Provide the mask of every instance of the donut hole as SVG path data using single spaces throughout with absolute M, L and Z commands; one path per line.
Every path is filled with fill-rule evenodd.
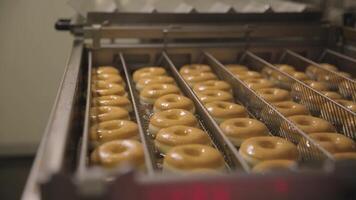
M 234 121 L 234 126 L 241 127 L 248 127 L 249 125 L 249 123 L 248 122 L 240 121 L 236 121 L 235 123 Z
M 180 130 L 176 130 L 174 133 L 175 135 L 180 136 L 184 136 L 188 135 L 188 132 L 184 130 L 178 129 Z
M 114 145 L 116 146 L 112 146 L 110 150 L 111 153 L 114 154 L 120 154 L 126 151 L 127 151 L 127 147 L 126 147 L 122 145 Z
M 191 156 L 192 156 L 196 157 L 201 155 L 201 151 L 200 151 L 197 149 L 189 148 L 187 148 L 183 150 L 184 154 Z
M 227 105 L 222 103 L 218 103 L 216 106 L 219 108 L 224 109 L 228 106 Z
M 172 120 L 176 120 L 180 117 L 178 115 L 174 114 L 173 114 L 166 115 L 166 118 Z
M 296 124 L 303 126 L 308 126 L 312 124 L 313 123 L 309 120 L 305 119 L 301 119 L 295 122 L 298 123 Z
M 286 109 L 291 108 L 293 107 L 287 104 L 280 104 L 275 107 L 277 107 L 282 109 Z
M 259 144 L 262 148 L 273 149 L 276 147 L 275 143 L 274 143 L 270 141 L 260 141 Z
M 176 99 L 172 97 L 168 98 L 165 100 L 170 103 L 175 102 L 176 102 Z
M 317 139 L 318 141 L 323 142 L 328 142 L 332 140 L 328 137 L 324 136 L 319 136 Z

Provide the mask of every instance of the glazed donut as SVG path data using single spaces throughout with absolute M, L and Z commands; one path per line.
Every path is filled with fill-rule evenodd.
M 114 95 L 110 95 L 108 96 L 94 97 L 92 103 L 93 106 L 115 106 L 123 108 L 130 112 L 132 111 L 132 106 L 130 100 L 126 97 Z
M 124 87 L 118 84 L 106 82 L 104 81 L 97 81 L 92 84 L 92 90 L 93 96 L 97 95 L 100 96 L 117 95 L 121 96 L 125 96 L 127 95 L 126 91 Z
M 312 88 L 318 91 L 325 91 L 329 90 L 329 88 L 327 84 L 322 82 L 312 81 L 313 80 L 308 80 L 303 82 L 305 83 Z
M 337 153 L 333 154 L 334 158 L 337 160 L 356 160 L 356 152 L 344 152 L 342 153 Z
M 172 148 L 176 146 L 191 144 L 211 145 L 211 142 L 209 136 L 205 132 L 200 129 L 193 127 L 179 125 L 161 129 L 159 132 L 158 132 L 154 142 L 156 147 L 161 153 L 165 154 Z
M 225 91 L 219 90 L 207 90 L 199 92 L 196 93 L 201 102 L 204 104 L 211 102 L 218 101 L 225 101 L 232 102 L 233 100 L 233 96 L 229 93 Z
M 248 68 L 246 66 L 237 64 L 228 64 L 224 66 L 226 67 L 228 71 L 232 72 L 233 74 L 238 73 L 242 71 L 248 71 Z
M 294 115 L 296 116 L 291 116 L 287 118 L 297 125 L 297 127 L 301 129 L 302 131 L 308 134 L 320 132 L 333 132 L 336 130 L 335 129 L 332 124 L 327 121 L 323 119 L 307 115 Z
M 295 72 L 295 68 L 293 66 L 286 64 L 275 64 L 275 65 L 279 70 L 289 74 L 289 73 L 294 72 Z
M 262 78 L 262 75 L 260 73 L 253 71 L 234 71 L 233 73 L 235 76 L 236 77 L 241 80 L 252 79 L 257 79 Z
M 144 67 L 137 70 L 133 73 L 133 78 L 134 82 L 136 82 L 140 80 L 142 78 L 149 78 L 155 76 L 159 76 L 166 75 L 166 70 L 162 67 L 153 66 L 151 67 Z
M 320 73 L 321 68 L 326 69 L 332 71 L 338 71 L 338 70 L 335 66 L 325 63 L 321 63 L 320 62 L 319 67 L 312 65 L 308 66 L 306 69 L 306 73 L 309 77 L 314 78 L 315 78 L 316 74 Z
M 244 141 L 249 138 L 260 136 L 268 136 L 269 132 L 268 128 L 261 122 L 257 120 L 249 118 L 232 118 L 234 119 L 229 119 L 225 121 L 220 124 L 220 127 L 222 131 L 229 139 L 235 146 L 239 147 L 243 141 Z
M 107 121 L 98 123 L 93 125 L 90 129 L 90 139 L 93 143 L 95 147 L 97 144 L 101 144 L 109 141 L 121 139 L 133 139 L 137 140 L 139 139 L 138 134 L 138 128 L 137 124 L 131 121 L 125 120 L 110 120 L 112 121 Z
M 92 122 L 100 122 L 114 120 L 121 119 L 125 120 L 129 120 L 129 115 L 128 111 L 124 109 L 119 107 L 107 106 L 102 106 L 100 107 L 94 107 L 90 108 L 90 117 Z
M 275 102 L 279 102 L 289 100 L 291 99 L 290 93 L 286 90 L 277 88 L 263 88 L 261 89 L 257 89 L 256 92 L 264 99 L 268 102 L 274 103 Z
M 331 91 L 321 91 L 322 94 L 329 98 L 333 100 L 342 99 L 342 97 L 339 93 Z
M 96 69 L 94 68 L 92 72 L 93 75 L 108 74 L 119 74 L 119 70 L 116 68 L 112 66 L 99 66 L 101 67 L 97 67 Z
M 155 113 L 154 113 L 152 117 L 150 118 L 149 129 L 151 135 L 156 136 L 156 135 L 160 129 L 165 128 L 166 128 L 177 125 L 182 125 L 194 127 L 198 127 L 198 122 L 196 118 L 191 112 L 181 109 L 172 109 L 170 110 L 163 111 Z
M 194 75 L 204 72 L 210 72 L 212 71 L 210 66 L 209 65 L 201 64 L 187 64 L 189 65 L 185 65 L 181 67 L 179 71 L 181 75 L 182 74 L 194 74 Z
M 200 83 L 196 83 L 193 88 L 194 91 L 198 92 L 208 90 L 223 90 L 228 92 L 232 92 L 232 90 L 230 84 L 224 81 L 218 80 L 211 80 L 209 81 L 202 82 Z
M 101 165 L 105 167 L 115 167 L 123 164 L 127 164 L 132 165 L 132 167 L 141 169 L 144 168 L 144 152 L 143 147 L 141 143 L 135 140 L 114 140 L 116 141 L 111 141 L 103 144 L 99 146 L 92 152 L 91 156 L 91 160 L 93 164 L 97 164 Z
M 175 84 L 175 80 L 172 77 L 168 76 L 152 76 L 154 77 L 149 77 L 140 79 L 136 84 L 136 88 L 139 92 L 140 91 L 146 86 L 154 84 Z
M 245 140 L 241 145 L 239 150 L 240 154 L 250 165 L 254 166 L 259 163 L 263 161 L 280 159 L 287 160 L 292 160 L 296 161 L 298 158 L 298 151 L 296 145 L 282 138 L 273 136 L 261 136 L 259 137 L 253 137 Z
M 92 76 L 92 80 L 93 82 L 100 81 L 104 81 L 109 83 L 113 83 L 121 85 L 124 87 L 125 87 L 125 83 L 120 75 L 116 74 L 97 74 L 99 75 Z
M 181 173 L 179 174 L 190 172 L 197 172 L 201 170 L 206 170 L 225 171 L 225 163 L 221 153 L 217 150 L 210 146 L 197 144 L 191 144 L 189 145 L 183 145 L 175 147 L 168 151 L 163 161 L 163 170 L 166 172 Z
M 265 88 L 270 88 L 274 87 L 274 84 L 270 81 L 266 79 L 253 78 L 249 78 L 249 79 L 244 80 L 248 87 L 254 90 Z
M 297 168 L 297 164 L 295 161 L 291 160 L 266 160 L 268 161 L 263 161 L 253 167 L 252 172 L 255 173 L 266 173 L 280 171 L 293 171 Z
M 184 96 L 175 94 L 170 94 L 162 96 L 155 101 L 154 106 L 154 112 L 158 112 L 166 110 L 175 109 L 183 109 L 188 111 L 192 113 L 195 113 L 195 107 L 193 101 L 188 98 Z
M 215 101 L 205 104 L 206 109 L 207 109 L 216 122 L 220 124 L 221 123 L 225 120 L 232 118 L 244 118 L 248 117 L 248 114 L 245 108 L 242 106 L 234 103 L 222 101 Z
M 351 139 L 341 134 L 337 133 L 319 132 L 321 133 L 314 133 L 309 135 L 311 139 L 315 141 L 322 147 L 331 153 L 351 152 L 356 151 L 356 143 Z
M 155 102 L 158 98 L 168 94 L 180 94 L 180 90 L 176 85 L 168 84 L 157 84 L 159 83 L 155 84 L 149 85 L 143 88 L 140 93 L 140 99 L 141 103 L 154 104 Z
M 296 103 L 292 101 L 283 101 L 281 102 L 277 102 L 272 104 L 281 114 L 287 117 L 297 115 L 308 115 L 310 114 L 308 110 L 304 105 Z
M 183 74 L 183 77 L 191 87 L 195 84 L 211 80 L 216 80 L 218 79 L 215 74 L 214 74 L 210 72 L 203 72 L 195 75 L 187 74 Z

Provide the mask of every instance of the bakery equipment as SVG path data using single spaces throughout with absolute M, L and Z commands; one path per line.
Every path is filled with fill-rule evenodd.
M 356 114 L 278 69 L 272 64 L 281 62 L 291 64 L 302 71 L 310 63 L 320 68 L 317 62 L 329 62 L 354 75 L 356 61 L 352 58 L 355 54 L 356 31 L 350 28 L 334 26 L 321 21 L 321 13 L 317 11 L 307 11 L 300 13 L 198 13 L 176 14 L 170 13 L 89 13 L 86 19 L 79 17 L 68 20 L 59 20 L 56 25 L 57 29 L 71 31 L 75 37 L 72 49 L 51 115 L 23 194 L 23 199 L 191 199 L 258 199 L 263 198 L 326 199 L 355 198 L 355 162 L 350 161 L 340 162 L 334 160 L 331 154 L 318 145 L 292 123 L 241 81 L 235 78 L 224 68 L 223 63 L 242 63 L 258 71 L 266 67 L 281 75 L 287 80 L 283 86 L 297 94 L 301 103 L 308 103 L 306 97 L 313 96 L 318 105 L 329 103 L 332 111 L 335 115 L 323 117 L 331 121 L 338 121 L 338 131 L 351 138 L 356 139 Z M 160 65 L 168 69 L 184 93 L 194 101 L 201 124 L 207 131 L 218 149 L 223 153 L 230 172 L 226 174 L 207 176 L 198 175 L 186 176 L 177 176 L 161 173 L 151 140 L 145 133 L 146 124 L 131 77 L 133 70 L 146 65 Z M 301 157 L 299 161 L 300 171 L 293 173 L 277 173 L 266 175 L 251 174 L 249 167 L 239 155 L 236 148 L 228 141 L 196 96 L 176 70 L 186 63 L 205 63 L 211 65 L 219 77 L 229 82 L 233 87 L 236 100 L 246 107 L 251 115 L 264 122 L 274 135 L 278 135 L 294 142 L 300 137 L 310 141 L 310 146 L 303 146 L 299 149 Z M 135 117 L 141 128 L 140 135 L 145 148 L 146 171 L 134 173 L 126 166 L 109 170 L 98 167 L 93 167 L 88 164 L 88 130 L 90 123 L 88 116 L 90 101 L 90 76 L 92 68 L 101 65 L 111 65 L 117 67 L 124 74 L 128 87 L 128 92 L 133 104 Z M 356 88 L 354 79 L 341 76 L 325 69 L 324 74 L 330 74 L 339 81 L 333 82 L 333 88 L 337 89 L 341 81 L 346 81 L 350 86 L 352 92 Z M 320 115 L 320 107 L 311 105 L 309 108 L 314 115 Z M 354 99 L 354 91 L 350 95 L 345 94 L 345 98 Z M 349 124 L 346 129 L 342 129 L 344 124 Z

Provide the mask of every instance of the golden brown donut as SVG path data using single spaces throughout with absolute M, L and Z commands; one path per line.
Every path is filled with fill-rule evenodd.
M 253 167 L 252 172 L 257 173 L 262 173 L 262 174 L 271 172 L 284 171 L 292 171 L 296 169 L 297 165 L 296 161 L 290 160 L 266 160 L 268 161 L 263 161 Z
M 342 153 L 337 153 L 333 154 L 334 158 L 337 160 L 356 160 L 356 152 L 344 152 Z
M 291 116 L 287 118 L 290 120 L 299 128 L 304 132 L 308 134 L 320 132 L 334 132 L 335 130 L 334 126 L 326 120 L 308 115 L 294 115 L 296 116 Z
M 224 66 L 228 69 L 226 70 L 228 70 L 234 74 L 237 72 L 237 73 L 243 71 L 248 71 L 248 68 L 246 66 L 237 64 L 228 64 Z
M 98 123 L 93 125 L 90 129 L 90 139 L 94 145 L 101 144 L 109 141 L 123 139 L 133 139 L 137 140 L 139 139 L 138 132 L 138 127 L 136 123 L 131 121 L 125 120 L 110 120 L 112 121 L 107 121 Z
M 248 114 L 245 108 L 245 107 L 242 106 L 234 103 L 222 101 L 213 101 L 215 102 L 206 103 L 205 106 L 207 110 L 208 110 L 210 114 L 219 124 L 225 120 L 233 118 L 247 118 Z
M 262 74 L 259 73 L 254 71 L 233 71 L 234 76 L 241 80 L 252 79 L 258 79 L 262 78 Z
M 321 69 L 320 68 L 326 69 L 332 71 L 338 71 L 338 69 L 333 65 L 332 65 L 325 63 L 321 63 L 320 62 L 319 67 L 312 65 L 308 66 L 306 69 L 306 74 L 310 77 L 315 78 L 317 74 L 321 72 Z
M 351 139 L 343 135 L 338 133 L 326 132 L 322 132 L 318 133 L 313 133 L 308 136 L 315 141 L 322 147 L 331 153 L 351 152 L 356 151 L 356 143 Z
M 248 87 L 254 90 L 265 88 L 271 88 L 275 86 L 272 82 L 266 79 L 254 78 L 251 78 L 244 80 Z
M 301 72 L 292 72 L 290 75 L 294 78 L 301 81 L 306 81 L 311 79 L 305 74 L 306 73 Z
M 286 90 L 277 88 L 263 88 L 261 89 L 257 89 L 256 92 L 264 99 L 268 102 L 279 102 L 289 100 L 291 99 L 290 93 Z
M 140 99 L 141 103 L 154 104 L 155 102 L 158 98 L 168 94 L 180 94 L 180 90 L 176 85 L 168 84 L 157 84 L 159 83 L 156 84 L 148 85 L 141 90 L 140 95 Z
M 97 97 L 93 98 L 92 103 L 93 106 L 115 106 L 123 108 L 130 112 L 132 111 L 132 106 L 130 100 L 126 97 L 114 95 L 108 95 L 110 96 L 105 96 Z
M 304 81 L 307 85 L 314 89 L 318 91 L 326 91 L 330 89 L 326 83 L 320 82 L 309 80 L 305 81 Z
M 209 65 L 201 64 L 187 64 L 189 65 L 184 65 L 180 68 L 179 73 L 183 75 L 184 74 L 194 74 L 194 75 L 204 72 L 210 72 L 212 71 L 210 66 Z
M 104 96 L 112 95 L 127 96 L 127 94 L 125 88 L 121 85 L 104 81 L 97 81 L 92 84 L 92 88 L 91 88 L 93 95 Z
M 287 117 L 295 115 L 306 115 L 310 114 L 308 110 L 304 105 L 296 103 L 292 101 L 284 101 L 280 102 L 277 102 L 272 104 L 281 114 Z
M 155 101 L 154 106 L 154 112 L 158 112 L 166 110 L 175 109 L 183 109 L 188 111 L 192 113 L 195 113 L 195 107 L 193 101 L 188 98 L 184 96 L 175 94 L 170 94 L 162 96 Z
M 245 140 L 241 145 L 239 150 L 240 154 L 250 165 L 254 166 L 259 163 L 263 161 L 270 160 L 278 160 L 280 159 L 297 161 L 298 157 L 298 151 L 296 145 L 282 138 L 273 136 L 261 136 L 259 137 L 253 137 Z
M 295 72 L 295 68 L 293 66 L 286 64 L 275 64 L 276 67 L 281 71 L 288 73 Z
M 202 82 L 200 83 L 196 83 L 193 88 L 194 91 L 198 92 L 208 90 L 223 90 L 228 92 L 232 92 L 232 90 L 230 84 L 224 81 L 218 80 L 211 80 L 209 81 Z
M 151 77 L 155 76 L 159 76 L 166 75 L 166 71 L 163 67 L 153 66 L 151 67 L 144 67 L 137 70 L 133 73 L 133 80 L 136 82 L 143 78 Z
M 196 118 L 191 112 L 181 109 L 170 109 L 172 110 L 168 110 L 155 113 L 153 115 L 150 119 L 149 128 L 150 134 L 151 134 L 156 137 L 157 132 L 163 128 L 166 128 L 177 125 L 183 125 L 187 126 L 196 127 L 198 126 L 198 122 Z
M 235 146 L 239 147 L 243 141 L 244 141 L 249 138 L 260 136 L 268 136 L 269 132 L 269 131 L 265 125 L 261 122 L 257 120 L 249 118 L 232 118 L 234 119 L 229 119 L 225 121 L 220 124 L 220 127 L 222 131 L 230 140 Z
M 154 142 L 156 147 L 161 153 L 165 154 L 172 148 L 176 146 L 191 144 L 211 145 L 211 141 L 207 133 L 198 128 L 186 126 L 178 125 L 162 129 L 158 132 Z
M 93 123 L 94 122 L 100 122 L 113 120 L 122 119 L 129 120 L 129 115 L 128 111 L 123 108 L 111 106 L 102 106 L 98 107 L 94 107 L 90 108 L 90 117 Z
M 125 83 L 121 76 L 117 74 L 100 74 L 92 76 L 92 80 L 93 82 L 100 81 L 104 81 L 109 83 L 113 83 L 121 85 L 124 87 L 125 87 Z
M 98 164 L 108 168 L 119 166 L 123 164 L 127 164 L 132 166 L 132 167 L 141 169 L 144 168 L 144 152 L 143 147 L 141 143 L 135 140 L 115 140 L 103 144 L 99 146 L 92 152 L 91 156 L 91 160 L 94 164 Z
M 232 102 L 233 100 L 233 96 L 229 93 L 225 91 L 219 90 L 207 90 L 199 92 L 196 93 L 201 102 L 204 104 L 211 102 L 218 101 L 223 101 Z
M 342 97 L 339 93 L 331 91 L 321 91 L 322 94 L 333 100 L 342 99 Z
M 140 91 L 146 86 L 154 84 L 175 84 L 175 80 L 172 77 L 164 75 L 165 76 L 155 76 L 143 78 L 138 81 L 137 81 L 136 85 L 136 89 Z
M 93 69 L 92 73 L 93 75 L 108 74 L 119 74 L 119 70 L 116 68 L 112 66 L 100 66 L 98 67 Z
M 211 80 L 216 80 L 218 79 L 215 74 L 214 74 L 210 72 L 201 72 L 203 73 L 195 74 L 196 75 L 188 74 L 183 74 L 183 77 L 191 87 L 195 85 L 194 84 L 203 82 Z
M 163 170 L 167 172 L 180 173 L 180 174 L 190 172 L 197 172 L 202 170 L 206 170 L 225 171 L 225 163 L 221 153 L 217 150 L 210 146 L 197 144 L 191 144 L 189 145 L 183 145 L 175 147 L 168 151 L 163 161 Z

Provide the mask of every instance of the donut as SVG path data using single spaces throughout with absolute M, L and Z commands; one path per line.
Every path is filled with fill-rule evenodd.
M 321 133 L 313 133 L 308 136 L 315 141 L 322 147 L 331 153 L 351 152 L 356 151 L 356 143 L 351 139 L 341 134 L 337 133 L 319 132 Z
M 181 67 L 179 71 L 181 75 L 182 74 L 194 74 L 194 75 L 204 72 L 210 72 L 212 71 L 210 66 L 209 65 L 201 64 L 187 64 L 189 65 L 185 65 Z
M 119 70 L 116 68 L 112 66 L 99 66 L 101 67 L 94 68 L 92 72 L 94 74 L 92 75 L 108 74 L 119 74 Z
M 189 145 L 185 145 L 177 146 L 168 151 L 163 161 L 163 168 L 164 172 L 171 172 L 175 173 L 182 174 L 189 172 L 197 172 L 203 170 L 225 171 L 225 163 L 221 153 L 217 150 L 210 146 L 197 144 L 191 144 Z
M 111 106 L 101 106 L 99 107 L 94 107 L 90 108 L 90 117 L 92 122 L 100 122 L 113 120 L 122 119 L 129 120 L 129 115 L 128 111 L 123 108 Z
M 268 128 L 261 122 L 255 119 L 247 118 L 232 118 L 234 119 L 229 119 L 225 121 L 220 124 L 220 127 L 222 131 L 229 139 L 235 146 L 239 147 L 243 141 L 244 141 L 249 138 L 260 136 L 268 136 L 269 132 Z
M 335 129 L 332 124 L 327 121 L 323 119 L 307 115 L 294 115 L 287 118 L 291 121 L 299 128 L 304 132 L 308 134 L 320 132 L 333 132 L 336 130 Z
M 138 127 L 136 123 L 131 121 L 125 120 L 110 120 L 112 121 L 107 121 L 98 123 L 93 125 L 90 129 L 90 139 L 93 143 L 95 145 L 114 140 L 125 139 L 133 139 L 137 140 L 139 139 L 138 132 Z
M 195 75 L 187 74 L 183 74 L 183 77 L 191 87 L 195 84 L 211 80 L 216 80 L 218 79 L 215 74 L 214 74 L 210 72 L 203 72 Z
M 326 69 L 332 71 L 338 71 L 338 70 L 335 66 L 325 63 L 321 63 L 320 62 L 319 67 L 312 65 L 308 66 L 306 69 L 306 73 L 309 77 L 314 78 L 315 78 L 318 73 L 322 72 L 320 68 Z
M 130 112 L 132 111 L 132 106 L 130 100 L 126 97 L 114 95 L 110 95 L 108 96 L 94 97 L 92 101 L 92 105 L 95 106 L 115 106 L 123 108 Z
M 225 91 L 219 90 L 206 90 L 204 91 L 198 92 L 196 93 L 201 102 L 204 104 L 215 101 L 225 101 L 232 102 L 233 100 L 233 96 L 229 93 Z
M 121 96 L 125 96 L 127 95 L 126 91 L 124 87 L 118 84 L 106 82 L 107 81 L 97 81 L 92 84 L 92 88 L 91 88 L 93 96 L 97 95 L 100 96 L 117 95 Z
M 159 83 L 155 84 L 149 85 L 143 88 L 140 93 L 140 99 L 141 103 L 152 104 L 156 103 L 155 102 L 158 98 L 168 94 L 180 94 L 180 90 L 176 85 L 168 84 L 157 84 Z
M 339 161 L 342 160 L 356 160 L 356 152 L 345 152 L 341 153 L 337 153 L 333 154 L 334 158 Z
M 262 78 L 262 75 L 260 73 L 253 71 L 234 71 L 233 73 L 235 76 L 236 77 L 241 80 L 251 79 L 254 78 L 252 79 L 257 79 Z
M 326 83 L 320 82 L 309 80 L 303 82 L 305 83 L 312 88 L 318 91 L 326 91 L 330 89 Z
M 268 161 L 263 161 L 253 167 L 252 172 L 255 173 L 262 173 L 262 174 L 266 173 L 284 171 L 293 171 L 296 169 L 297 165 L 297 164 L 295 161 L 291 160 L 266 160 Z
M 234 103 L 222 101 L 214 101 L 212 102 L 204 104 L 206 108 L 217 123 L 221 123 L 225 120 L 232 118 L 245 118 L 249 116 L 245 108 L 242 106 Z
M 228 71 L 232 72 L 233 74 L 243 71 L 248 71 L 248 68 L 246 66 L 237 64 L 228 64 L 224 66 L 226 67 Z
M 92 152 L 90 157 L 92 163 L 101 165 L 105 167 L 111 168 L 125 164 L 131 165 L 132 167 L 140 169 L 144 168 L 144 151 L 143 147 L 141 143 L 135 140 L 116 140 L 107 142 L 99 146 Z
M 172 77 L 168 76 L 151 76 L 153 77 L 148 77 L 140 79 L 136 84 L 136 89 L 139 91 L 141 91 L 145 86 L 155 84 L 175 84 L 175 80 Z
M 155 145 L 160 152 L 164 154 L 165 154 L 172 148 L 176 146 L 191 144 L 211 145 L 211 141 L 209 137 L 205 132 L 198 128 L 186 126 L 178 125 L 177 126 L 173 126 L 166 128 L 161 129 L 157 134 L 157 135 L 154 141 Z
M 311 79 L 305 74 L 306 73 L 301 72 L 292 72 L 290 75 L 294 78 L 301 81 L 306 81 Z
M 263 161 L 270 160 L 280 160 L 278 159 L 296 161 L 298 158 L 298 151 L 296 145 L 282 138 L 273 136 L 262 136 L 258 137 L 253 137 L 245 140 L 241 145 L 239 152 L 242 157 L 246 160 L 246 162 L 253 166 L 258 164 Z
M 339 93 L 331 91 L 321 91 L 322 94 L 329 98 L 333 100 L 342 99 L 342 97 Z
M 228 92 L 232 92 L 232 90 L 230 84 L 224 81 L 218 80 L 211 80 L 209 81 L 202 82 L 200 83 L 196 83 L 193 88 L 194 91 L 198 92 L 208 90 L 223 90 Z
M 263 88 L 261 89 L 257 89 L 256 92 L 264 99 L 268 102 L 272 102 L 271 103 L 275 102 L 279 102 L 289 100 L 291 99 L 290 93 L 286 90 L 277 88 Z
M 154 109 L 154 112 L 158 112 L 166 110 L 175 109 L 183 109 L 188 111 L 192 113 L 195 113 L 195 107 L 193 101 L 188 98 L 184 96 L 175 94 L 169 94 L 160 97 L 155 101 L 153 109 Z
M 293 66 L 286 64 L 277 64 L 273 65 L 275 66 L 281 71 L 288 73 L 295 72 L 295 68 Z
M 96 75 L 92 77 L 92 81 L 96 82 L 97 81 L 104 81 L 109 83 L 113 83 L 121 85 L 124 87 L 125 87 L 125 83 L 121 76 L 117 74 L 99 74 L 97 75 Z
M 292 101 L 284 101 L 280 102 L 272 103 L 273 106 L 283 115 L 287 117 L 297 115 L 308 115 L 310 114 L 307 108 L 303 105 L 296 103 Z
M 155 113 L 153 115 L 150 119 L 149 128 L 150 133 L 154 136 L 156 136 L 156 135 L 160 129 L 165 128 L 166 128 L 177 125 L 182 125 L 194 127 L 198 127 L 198 122 L 196 118 L 191 112 L 181 109 L 170 109 L 172 110 L 167 110 Z
M 141 78 L 145 78 L 149 77 L 158 76 L 166 75 L 166 70 L 162 67 L 153 66 L 151 67 L 144 67 L 137 70 L 133 73 L 133 78 L 134 82 L 136 82 L 140 80 Z
M 248 88 L 249 87 L 251 89 L 255 90 L 265 88 L 270 88 L 274 87 L 274 84 L 270 81 L 266 79 L 254 78 L 250 78 L 245 80 L 244 80 Z

